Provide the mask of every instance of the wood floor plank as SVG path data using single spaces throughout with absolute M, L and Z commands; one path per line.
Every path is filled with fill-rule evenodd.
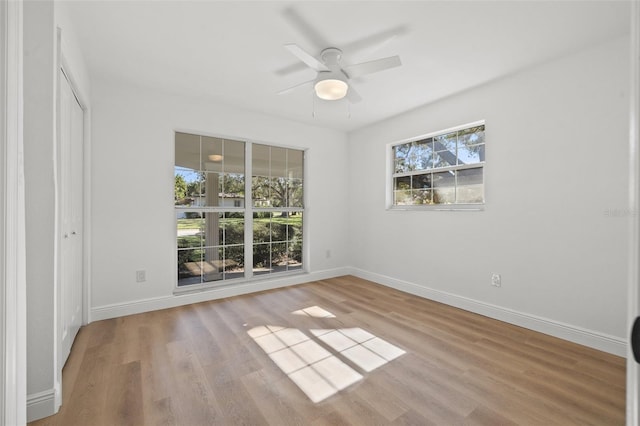
M 193 426 L 208 425 L 607 425 L 624 425 L 625 399 L 625 359 L 384 287 L 356 277 L 345 276 L 301 285 L 91 323 L 80 330 L 63 374 L 63 404 L 59 414 L 30 424 L 34 426 L 165 425 Z M 346 387 L 337 385 L 345 376 L 356 378 Z M 321 399 L 313 403 L 308 394 Z

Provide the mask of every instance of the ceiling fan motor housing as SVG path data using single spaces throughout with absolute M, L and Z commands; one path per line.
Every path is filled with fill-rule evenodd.
M 323 50 L 320 56 L 323 62 L 328 68 L 332 69 L 340 68 L 339 64 L 341 60 L 342 56 L 342 51 L 337 48 L 331 47 Z

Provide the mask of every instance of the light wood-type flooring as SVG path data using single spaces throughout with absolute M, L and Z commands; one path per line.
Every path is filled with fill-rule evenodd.
M 625 364 L 622 358 L 394 290 L 360 279 L 348 276 L 259 293 L 96 322 L 81 328 L 63 373 L 63 404 L 59 413 L 31 425 L 280 425 L 572 425 L 624 425 Z

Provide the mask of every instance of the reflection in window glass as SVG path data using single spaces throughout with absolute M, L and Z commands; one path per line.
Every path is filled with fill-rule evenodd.
M 483 124 L 410 142 L 394 145 L 391 152 L 393 159 L 393 205 L 458 204 L 484 204 L 483 168 L 485 160 L 485 126 Z

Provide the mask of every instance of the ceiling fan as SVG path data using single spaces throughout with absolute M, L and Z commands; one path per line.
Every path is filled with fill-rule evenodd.
M 281 91 L 279 94 L 284 94 L 305 86 L 313 84 L 314 90 L 318 97 L 325 100 L 338 100 L 346 97 L 352 104 L 362 100 L 361 96 L 357 93 L 350 83 L 350 79 L 360 77 L 377 72 L 400 66 L 401 62 L 399 55 L 379 59 L 343 67 L 341 63 L 343 52 L 339 49 L 334 47 L 324 48 L 318 59 L 296 44 L 292 43 L 284 45 L 286 49 L 310 68 L 317 72 L 316 78 L 296 85 Z

